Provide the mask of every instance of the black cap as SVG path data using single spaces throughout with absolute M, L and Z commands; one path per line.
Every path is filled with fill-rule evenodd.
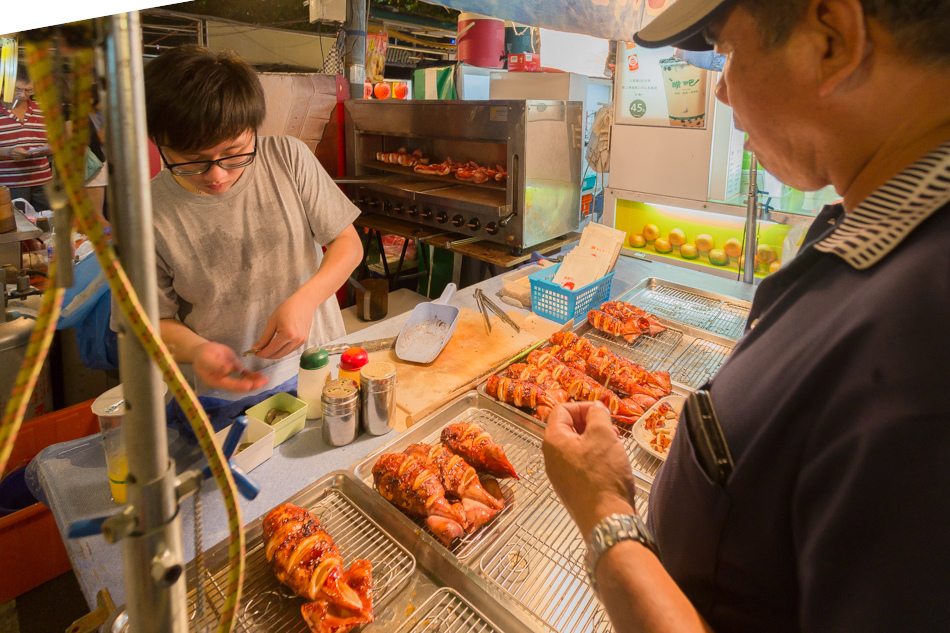
M 714 49 L 704 38 L 704 30 L 717 15 L 720 9 L 731 4 L 731 0 L 677 0 L 645 27 L 633 35 L 633 39 L 637 44 L 646 48 L 657 48 L 665 46 L 674 46 L 681 49 L 695 51 L 704 51 Z

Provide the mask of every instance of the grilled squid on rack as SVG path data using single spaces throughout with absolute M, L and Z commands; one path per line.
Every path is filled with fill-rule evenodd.
M 567 394 L 560 389 L 545 389 L 536 384 L 529 383 L 525 381 L 497 376 L 490 376 L 486 383 L 486 392 L 494 398 L 515 406 L 534 410 L 539 404 L 544 404 L 552 407 L 568 400 Z
M 582 360 L 584 372 L 606 387 L 625 393 L 647 408 L 659 399 L 671 393 L 671 380 L 668 372 L 660 371 L 648 371 L 640 365 L 610 351 L 605 345 L 598 348 L 585 339 L 569 332 L 553 334 L 549 340 L 556 346 L 550 350 L 551 356 L 579 370 Z
M 268 513 L 263 522 L 263 534 L 266 556 L 279 580 L 296 593 L 312 601 L 302 606 L 301 612 L 312 633 L 346 633 L 356 626 L 373 621 L 371 563 L 367 560 L 355 560 L 348 570 L 343 571 L 343 560 L 335 543 L 316 518 L 306 509 L 288 503 L 280 506 Z
M 452 504 L 445 498 L 445 489 L 436 473 L 425 467 L 423 460 L 417 456 L 403 453 L 383 454 L 377 461 L 372 470 L 375 487 L 383 497 L 404 512 L 412 516 L 425 519 L 426 524 L 442 543 L 448 546 L 456 539 L 464 535 L 467 520 L 461 504 Z
M 633 343 L 642 333 L 641 329 L 635 324 L 632 325 L 606 313 L 592 308 L 588 313 L 587 318 L 590 324 L 596 329 L 604 332 L 613 336 L 620 337 L 629 343 Z
M 645 410 L 641 404 L 630 398 L 621 398 L 611 390 L 601 385 L 591 377 L 554 359 L 551 355 L 534 349 L 528 356 L 529 363 L 543 363 L 543 367 L 537 364 L 521 365 L 520 373 L 518 377 L 522 380 L 529 381 L 545 380 L 545 385 L 553 382 L 568 393 L 571 399 L 578 401 L 600 401 L 608 408 L 614 421 L 626 425 L 632 425 Z M 520 366 L 512 365 L 509 371 Z
M 430 445 L 423 443 L 409 445 L 404 453 L 418 457 L 430 471 L 437 474 L 447 493 L 451 494 L 460 499 L 466 520 L 466 531 L 471 533 L 492 519 L 504 506 L 503 500 L 492 495 L 483 487 L 474 468 L 457 455 L 441 444 Z
M 599 309 L 603 312 L 625 323 L 628 328 L 635 328 L 639 329 L 641 333 L 652 336 L 659 334 L 668 329 L 660 323 L 657 317 L 636 306 L 625 302 L 617 301 L 610 301 L 601 305 Z
M 477 425 L 469 423 L 455 423 L 449 425 L 442 430 L 441 437 L 442 442 L 452 451 L 460 456 L 477 471 L 503 478 L 507 477 L 520 478 L 505 454 L 504 449 L 485 431 Z

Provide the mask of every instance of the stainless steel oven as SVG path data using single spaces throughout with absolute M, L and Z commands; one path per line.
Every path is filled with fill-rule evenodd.
M 518 100 L 494 101 L 454 101 L 350 100 L 346 102 L 347 170 L 359 206 L 365 211 L 382 214 L 510 246 L 515 250 L 527 248 L 576 230 L 579 224 L 582 135 L 582 106 L 580 102 Z M 439 164 L 456 171 L 425 169 Z

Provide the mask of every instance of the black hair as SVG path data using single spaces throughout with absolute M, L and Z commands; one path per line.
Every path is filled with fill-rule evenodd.
M 17 64 L 16 82 L 30 82 L 31 78 L 27 67 L 23 64 Z
M 157 145 L 171 148 L 180 152 L 190 152 L 209 148 L 238 137 L 249 130 L 256 131 L 264 120 L 266 109 L 263 89 L 255 71 L 247 62 L 231 51 L 216 53 L 202 47 L 187 45 L 168 50 L 147 64 L 145 70 L 146 114 L 148 134 Z

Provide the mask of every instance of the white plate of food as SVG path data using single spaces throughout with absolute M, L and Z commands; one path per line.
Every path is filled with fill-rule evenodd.
M 679 395 L 671 395 L 661 399 L 643 414 L 632 427 L 632 435 L 635 440 L 645 451 L 661 460 L 665 460 L 677 428 L 678 420 L 687 397 Z

